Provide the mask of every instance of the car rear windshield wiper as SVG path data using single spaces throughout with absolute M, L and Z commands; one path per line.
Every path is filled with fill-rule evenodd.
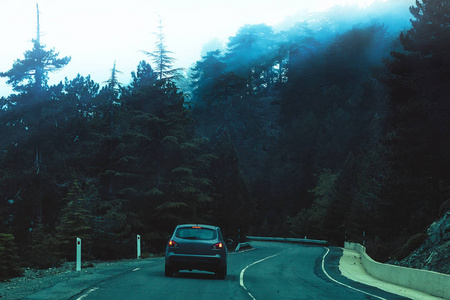
M 184 239 L 192 239 L 193 240 L 198 238 L 194 236 L 190 236 L 192 237 L 184 237 Z

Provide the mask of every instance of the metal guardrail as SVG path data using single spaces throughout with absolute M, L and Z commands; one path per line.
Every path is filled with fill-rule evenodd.
M 260 241 L 269 241 L 284 242 L 301 243 L 305 244 L 322 245 L 328 245 L 328 241 L 322 240 L 307 239 L 293 238 L 273 237 L 265 237 L 247 236 L 247 239 L 251 240 Z
M 240 243 L 237 245 L 235 250 L 233 251 L 239 251 L 241 248 L 250 247 L 250 243 L 248 242 L 243 242 L 245 243 Z

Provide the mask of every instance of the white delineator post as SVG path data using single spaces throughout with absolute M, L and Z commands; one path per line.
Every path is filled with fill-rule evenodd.
M 141 257 L 141 242 L 140 235 L 137 235 L 137 259 L 140 259 Z
M 76 271 L 81 271 L 81 239 L 79 238 L 77 238 L 76 247 Z

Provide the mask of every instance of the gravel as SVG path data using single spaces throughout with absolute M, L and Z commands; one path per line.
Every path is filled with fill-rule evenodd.
M 8 281 L 0 282 L 0 299 L 68 299 L 76 295 L 92 285 L 115 275 L 126 272 L 137 265 L 141 265 L 148 262 L 156 262 L 154 258 L 138 260 L 127 260 L 104 262 L 97 261 L 84 263 L 80 272 L 76 270 L 75 262 L 64 263 L 61 267 L 42 270 L 26 269 L 23 276 L 11 279 Z

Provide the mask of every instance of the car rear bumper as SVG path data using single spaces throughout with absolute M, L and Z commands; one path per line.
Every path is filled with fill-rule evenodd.
M 213 255 L 193 255 L 179 254 L 171 253 L 166 256 L 166 265 L 176 270 L 184 270 L 191 269 L 215 272 L 224 267 L 226 263 L 225 257 L 219 254 Z

